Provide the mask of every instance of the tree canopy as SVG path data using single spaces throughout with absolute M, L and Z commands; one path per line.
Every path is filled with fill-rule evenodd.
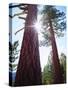
M 66 17 L 65 12 L 61 11 L 63 10 L 58 10 L 56 6 L 46 6 L 48 5 L 44 6 L 44 7 L 41 13 L 42 15 L 41 21 L 42 23 L 42 27 L 43 29 L 42 34 L 44 38 L 43 41 L 40 41 L 40 46 L 43 46 L 41 45 L 46 46 L 44 45 L 49 46 L 51 45 L 50 35 L 49 28 L 50 30 L 49 19 L 52 23 L 53 30 L 55 34 L 55 36 L 61 37 L 64 36 L 64 32 L 66 29 Z

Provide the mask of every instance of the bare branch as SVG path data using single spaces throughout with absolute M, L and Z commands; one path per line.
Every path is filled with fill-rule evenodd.
M 23 12 L 15 14 L 13 16 L 9 15 L 10 18 L 14 18 L 16 16 L 23 14 Z
M 26 10 L 22 12 L 24 13 L 22 14 L 28 14 L 28 10 Z
M 10 15 L 9 15 L 10 18 L 14 17 Z
M 15 36 L 20 30 L 21 32 L 24 28 L 24 27 L 19 30 L 15 32 Z
M 24 10 L 26 11 L 22 11 L 21 13 L 14 14 L 13 16 L 9 15 L 10 18 L 14 18 L 15 16 L 24 15 L 22 14 L 27 14 L 28 12 L 28 10 Z
M 19 9 L 24 10 L 28 10 L 28 7 L 21 7 L 20 5 Z
M 19 13 L 13 15 L 16 16 L 23 14 L 23 12 Z
M 27 19 L 24 17 L 20 17 L 20 16 L 17 18 L 25 20 Z
M 27 4 L 19 4 L 17 5 L 10 5 L 9 8 L 15 8 L 20 6 L 29 5 Z

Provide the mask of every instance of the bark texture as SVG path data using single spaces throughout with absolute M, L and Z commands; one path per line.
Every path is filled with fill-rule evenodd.
M 55 37 L 53 29 L 51 20 L 49 20 L 50 26 L 50 30 L 51 38 L 52 50 L 53 57 L 52 58 L 53 62 L 52 60 L 53 64 L 54 70 L 54 83 L 57 84 L 63 83 L 63 78 L 61 70 L 60 63 L 58 55 L 58 50 L 57 49 Z
M 35 5 L 28 5 L 28 14 L 26 19 L 25 28 L 24 35 L 23 39 L 22 44 L 20 55 L 20 57 L 17 70 L 16 74 L 15 85 L 16 86 L 23 86 L 34 85 L 38 85 L 42 84 L 41 69 L 40 63 L 39 50 L 38 38 L 38 34 L 37 31 L 36 31 L 34 26 L 33 26 L 35 21 L 37 20 L 37 6 Z

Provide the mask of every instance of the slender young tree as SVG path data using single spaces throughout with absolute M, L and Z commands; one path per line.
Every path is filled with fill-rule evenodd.
M 62 36 L 63 34 L 62 30 L 63 31 L 64 31 L 66 27 L 66 25 L 65 21 L 66 23 L 65 18 L 65 13 L 60 11 L 61 10 L 57 10 L 56 7 L 52 6 L 45 6 L 42 13 L 43 13 L 43 17 L 42 20 L 44 27 L 43 25 L 44 30 L 43 33 L 44 39 L 45 37 L 44 43 L 40 43 L 44 45 L 46 44 L 47 46 L 50 45 L 52 46 L 52 51 L 53 55 L 52 59 L 54 70 L 54 83 L 58 84 L 59 83 L 63 83 L 63 79 L 61 71 L 60 64 L 59 60 L 57 47 L 55 37 L 55 32 L 57 36 Z
M 18 17 L 21 19 L 24 19 L 25 21 L 25 25 L 24 30 L 25 28 L 24 35 L 21 48 L 19 61 L 17 70 L 16 75 L 15 82 L 15 86 L 19 86 L 30 85 L 38 85 L 42 84 L 41 71 L 40 63 L 39 52 L 38 36 L 36 29 L 35 31 L 34 23 L 36 22 L 37 18 L 37 5 L 23 5 L 25 6 L 21 5 L 23 6 L 18 5 L 14 6 L 13 7 L 13 8 L 18 6 L 19 8 L 23 10 L 23 12 L 26 12 L 27 14 L 27 15 L 26 19 L 22 17 Z M 17 13 L 16 15 L 18 15 Z
M 14 86 L 14 81 L 12 77 L 13 73 L 16 69 L 17 68 L 17 64 L 14 63 L 18 58 L 19 57 L 18 52 L 19 54 L 18 45 L 19 45 L 18 41 L 15 41 L 13 45 L 9 40 L 9 84 L 10 86 Z

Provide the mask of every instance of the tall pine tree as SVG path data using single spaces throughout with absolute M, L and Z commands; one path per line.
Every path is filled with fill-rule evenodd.
M 19 61 L 17 70 L 16 75 L 15 82 L 15 86 L 19 86 L 30 85 L 38 85 L 42 84 L 41 71 L 40 61 L 39 52 L 38 36 L 36 29 L 35 31 L 34 23 L 36 22 L 37 18 L 37 5 L 28 5 L 22 4 L 24 5 L 20 4 L 22 5 L 16 5 L 10 6 L 10 8 L 19 7 L 23 12 L 27 14 L 26 18 L 22 17 L 21 17 L 18 15 L 22 14 L 21 13 L 13 15 L 14 16 L 9 16 L 12 18 L 16 16 L 18 16 L 19 16 L 20 19 L 21 19 L 25 20 L 24 35 L 21 48 Z M 21 30 L 20 28 L 20 30 L 15 33 L 15 34 Z
M 41 42 L 41 45 L 48 45 L 46 46 L 51 45 L 52 47 L 52 52 L 53 56 L 52 59 L 54 70 L 54 83 L 58 84 L 59 83 L 63 83 L 63 79 L 61 71 L 60 64 L 59 60 L 57 47 L 56 43 L 55 34 L 58 36 L 63 36 L 63 32 L 66 28 L 66 18 L 65 13 L 60 11 L 61 10 L 56 10 L 58 9 L 54 6 L 44 6 L 44 8 L 42 12 L 43 16 L 42 18 L 43 26 L 44 31 L 42 32 L 45 40 L 43 41 L 45 42 Z

